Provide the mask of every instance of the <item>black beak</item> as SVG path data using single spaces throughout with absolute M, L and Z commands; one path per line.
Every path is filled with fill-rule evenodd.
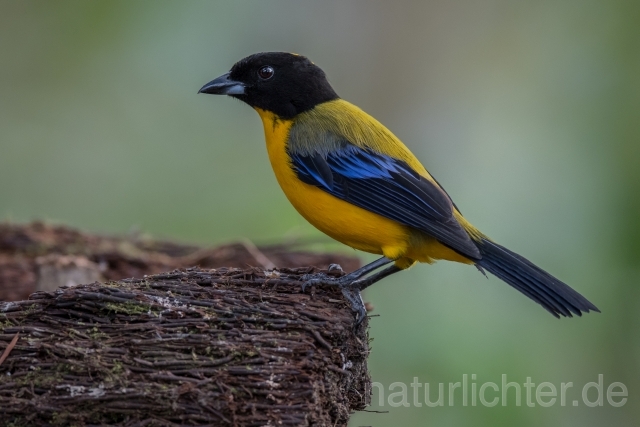
M 228 72 L 204 85 L 198 92 L 199 93 L 213 94 L 226 95 L 240 95 L 245 94 L 245 85 L 242 83 L 237 81 L 231 80 Z

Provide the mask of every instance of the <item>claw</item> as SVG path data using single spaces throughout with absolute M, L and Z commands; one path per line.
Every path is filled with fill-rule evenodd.
M 315 283 L 312 282 L 312 280 L 309 280 L 302 283 L 301 288 L 303 293 L 307 291 L 306 290 L 309 286 L 313 286 Z
M 351 306 L 351 309 L 355 312 L 356 316 L 356 321 L 355 326 L 360 325 L 366 316 L 366 309 L 362 299 L 360 291 L 358 286 L 342 286 L 341 289 L 344 296 L 349 302 Z
M 344 271 L 340 265 L 335 263 L 329 265 L 327 270 L 330 272 L 332 272 L 336 271 L 342 273 L 344 273 Z
M 309 286 L 325 284 L 329 281 L 334 280 L 323 273 L 317 273 L 315 274 L 306 274 L 301 277 L 303 282 L 301 286 L 304 293 Z
M 320 285 L 324 285 L 339 286 L 344 297 L 346 298 L 356 315 L 356 319 L 355 326 L 360 325 L 366 316 L 366 309 L 360 293 L 360 282 L 349 279 L 345 276 L 338 278 L 334 278 L 322 273 L 317 273 L 315 274 L 309 274 L 302 276 L 302 283 L 301 288 L 304 293 L 309 286 Z

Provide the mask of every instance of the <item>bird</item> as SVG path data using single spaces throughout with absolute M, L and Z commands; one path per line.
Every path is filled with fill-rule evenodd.
M 355 105 L 339 97 L 329 82 L 323 70 L 305 56 L 284 52 L 261 52 L 246 57 L 234 64 L 228 72 L 205 84 L 198 93 L 230 96 L 247 104 L 256 110 L 262 122 L 269 159 L 279 185 L 294 208 L 309 222 L 323 233 L 352 248 L 382 256 L 376 260 L 339 278 L 322 272 L 305 276 L 303 286 L 320 285 L 338 286 L 354 311 L 357 325 L 367 316 L 360 291 L 388 276 L 411 267 L 418 262 L 430 264 L 441 259 L 474 266 L 485 275 L 489 272 L 539 304 L 558 319 L 600 310 L 578 292 L 520 255 L 500 245 L 475 228 L 461 213 L 445 190 L 401 140 L 376 119 Z

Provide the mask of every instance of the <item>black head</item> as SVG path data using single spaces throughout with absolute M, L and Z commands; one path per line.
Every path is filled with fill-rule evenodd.
M 311 109 L 318 104 L 339 98 L 328 82 L 324 72 L 304 56 L 289 53 L 277 52 L 255 53 L 241 60 L 234 65 L 229 73 L 223 75 L 208 83 L 200 89 L 199 93 L 218 94 L 225 94 L 241 100 L 253 107 L 273 112 L 281 118 L 291 118 L 303 112 Z

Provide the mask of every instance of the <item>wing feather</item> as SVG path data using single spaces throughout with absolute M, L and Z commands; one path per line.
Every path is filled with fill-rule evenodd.
M 445 245 L 471 259 L 476 260 L 481 258 L 478 249 L 462 226 L 458 223 L 453 214 L 453 204 L 446 193 L 438 185 L 422 176 L 410 168 L 404 161 L 347 143 L 326 153 L 314 152 L 299 153 L 289 152 L 292 163 L 299 179 L 306 183 L 320 188 L 338 198 L 375 213 L 422 231 L 432 236 Z

